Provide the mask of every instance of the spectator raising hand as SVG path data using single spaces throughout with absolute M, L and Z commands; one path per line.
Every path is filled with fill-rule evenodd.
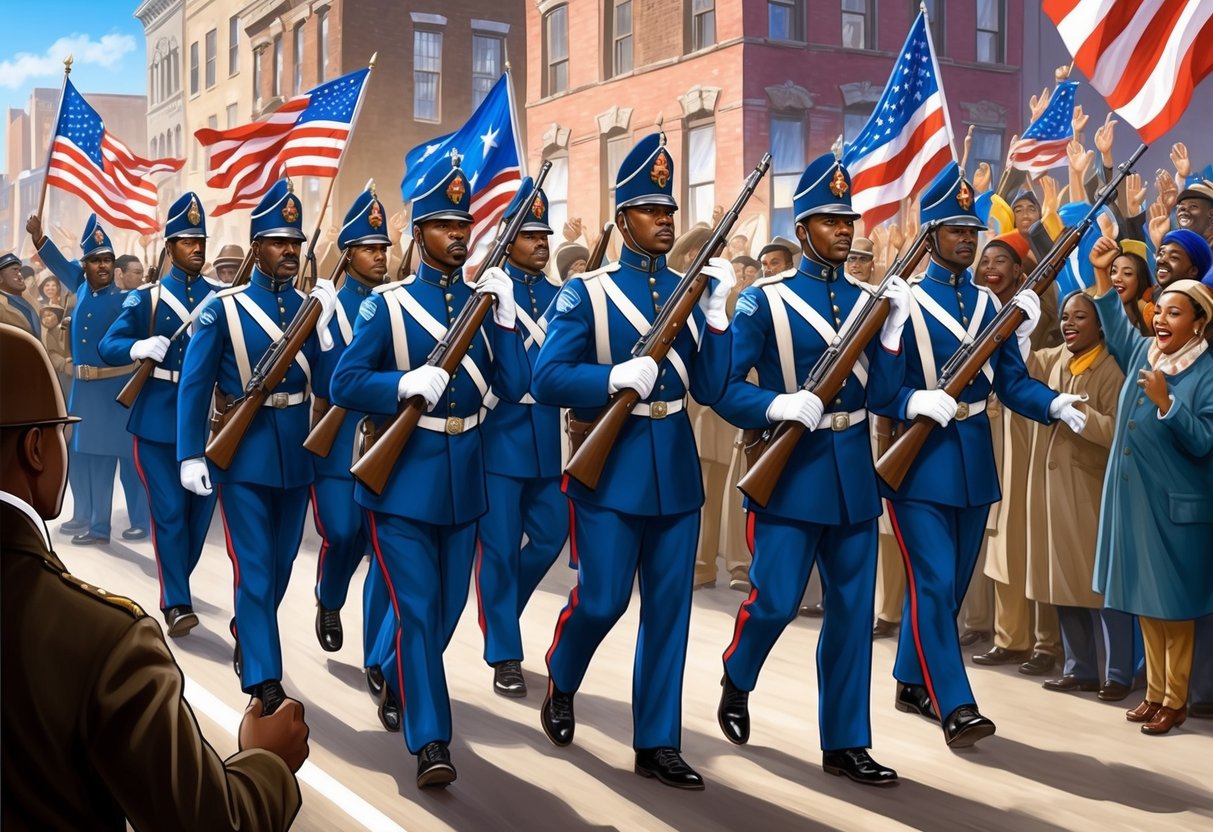
M 977 193 L 984 193 L 992 188 L 992 167 L 986 162 L 980 162 L 974 173 L 973 182 L 973 187 Z
M 1114 127 L 1117 122 L 1110 111 L 1103 124 L 1096 130 L 1094 138 L 1095 146 L 1100 153 L 1103 166 L 1108 169 L 1113 168 L 1115 164 L 1112 152 L 1114 140 Z
M 1171 152 L 1170 157 L 1176 170 L 1176 181 L 1180 183 L 1186 183 L 1186 179 L 1191 173 L 1191 164 L 1185 143 L 1178 142 L 1173 145 Z
M 1080 202 L 1086 200 L 1085 179 L 1086 173 L 1094 159 L 1094 151 L 1087 151 L 1079 139 L 1075 138 L 1067 146 L 1070 172 L 1069 193 L 1071 201 Z
M 1144 210 L 1147 194 L 1147 189 L 1141 174 L 1131 173 L 1125 179 L 1125 193 L 1127 201 L 1128 217 L 1136 216 Z
M 562 234 L 565 239 L 570 242 L 574 242 L 582 236 L 583 232 L 583 226 L 581 218 L 577 217 L 570 217 L 564 224 L 562 230 Z
M 1058 182 L 1054 177 L 1047 175 L 1043 175 L 1039 181 L 1042 191 L 1041 207 L 1042 211 L 1042 218 L 1051 214 L 1057 215 L 1060 205 L 1060 200 Z
M 1072 128 L 1075 139 L 1081 142 L 1082 135 L 1089 121 L 1089 115 L 1084 114 L 1081 104 L 1074 107 L 1072 118 Z
M 1050 101 L 1051 95 L 1049 90 L 1046 86 L 1038 97 L 1036 94 L 1031 96 L 1029 102 L 1031 122 L 1035 122 L 1046 109 Z
M 1179 190 L 1175 180 L 1167 170 L 1159 169 L 1156 175 L 1156 187 L 1158 191 L 1158 201 L 1168 213 L 1175 209 L 1178 199 Z
M 1168 210 L 1156 200 L 1149 208 L 1147 230 L 1151 241 L 1156 251 L 1161 246 L 1163 239 L 1170 230 L 1170 219 Z

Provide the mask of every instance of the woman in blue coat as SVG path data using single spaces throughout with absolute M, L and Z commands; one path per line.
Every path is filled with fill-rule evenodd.
M 1126 714 L 1146 734 L 1162 734 L 1185 721 L 1193 655 L 1195 619 L 1213 612 L 1213 561 L 1207 548 L 1213 536 L 1213 516 L 1208 509 L 1213 499 L 1213 360 L 1204 336 L 1213 314 L 1213 293 L 1197 281 L 1184 279 L 1171 282 L 1156 303 L 1153 338 L 1143 336 L 1130 323 L 1111 284 L 1107 269 L 1119 252 L 1114 241 L 1104 237 L 1089 255 L 1096 272 L 1098 297 L 1096 301 L 1108 348 L 1126 376 L 1117 411 L 1117 427 L 1105 480 L 1093 587 L 1104 595 L 1106 606 L 1140 616 L 1147 658 L 1147 693 L 1144 701 Z

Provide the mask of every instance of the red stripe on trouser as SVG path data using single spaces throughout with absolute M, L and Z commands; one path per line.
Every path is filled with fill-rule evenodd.
M 161 557 L 156 532 L 157 526 L 155 516 L 151 491 L 144 471 L 139 458 L 139 443 L 137 435 L 133 440 L 133 457 L 137 473 L 145 489 L 148 499 L 149 514 L 151 529 L 151 533 L 160 590 L 160 608 L 165 609 L 165 590 L 161 564 Z M 185 520 L 188 525 L 188 512 Z
M 483 560 L 483 549 L 481 540 L 478 535 L 477 540 L 476 566 L 474 576 L 475 581 L 478 611 L 478 623 L 484 637 L 487 638 L 487 632 L 486 619 L 482 597 L 480 577 Z
M 322 545 L 318 557 L 316 589 L 317 598 L 319 598 L 319 589 L 322 578 L 325 559 L 328 551 L 330 547 L 324 527 L 320 517 L 316 490 L 314 484 L 309 487 L 312 503 L 314 523 L 322 539 Z
M 915 578 L 908 551 L 891 501 L 886 501 L 891 523 L 902 557 L 907 579 L 907 589 L 910 600 L 910 617 L 915 646 L 926 687 L 936 713 L 939 714 L 939 705 L 922 645 L 918 616 L 918 603 Z M 947 715 L 940 715 L 941 719 Z
M 382 554 L 377 532 L 377 527 L 374 512 L 368 512 L 370 526 L 372 546 L 387 586 L 397 624 L 397 631 L 395 639 L 395 644 L 398 686 L 402 710 L 405 702 L 405 690 L 403 676 L 401 645 L 401 637 L 402 629 L 397 598 L 391 578 Z
M 568 501 L 569 509 L 570 548 L 570 559 L 574 568 L 579 564 L 579 560 L 575 536 L 572 531 L 574 527 L 575 511 L 573 502 L 570 498 Z
M 740 605 L 737 617 L 733 639 L 723 654 L 723 661 L 727 662 L 739 644 L 743 629 L 750 616 L 749 607 L 757 600 L 758 590 L 757 585 L 752 585 L 751 590 L 746 600 Z M 756 518 L 755 512 L 747 512 L 746 535 L 746 541 L 752 557 L 754 552 L 754 541 Z
M 217 497 L 219 504 L 224 530 L 226 546 L 228 554 L 233 566 L 233 597 L 235 601 L 235 594 L 238 589 L 240 578 L 240 572 L 238 560 L 234 547 L 227 519 L 226 518 L 225 503 L 222 496 L 222 486 L 216 486 L 218 492 Z
M 578 595 L 580 576 L 578 571 L 578 584 L 571 590 L 568 602 L 560 615 L 555 629 L 553 641 L 545 657 L 545 661 L 551 674 L 551 660 L 558 645 L 565 625 L 578 604 Z M 569 503 L 570 520 L 569 525 L 570 544 L 572 557 L 576 563 L 578 549 L 577 545 L 575 515 L 575 507 L 573 502 L 570 498 Z M 567 474 L 564 480 L 567 484 Z

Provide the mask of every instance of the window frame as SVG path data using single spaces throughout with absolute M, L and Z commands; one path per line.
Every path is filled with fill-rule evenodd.
M 300 21 L 292 29 L 293 62 L 292 95 L 296 96 L 301 94 L 304 90 L 304 45 L 305 41 L 304 22 Z
M 696 3 L 700 0 L 687 0 L 687 47 L 689 52 L 696 52 L 714 46 L 717 42 L 717 34 L 715 14 L 716 10 L 716 0 L 702 0 L 702 2 L 711 4 L 710 8 L 696 10 Z M 711 30 L 710 39 L 706 36 L 705 26 L 700 26 L 702 22 L 710 20 Z
M 414 28 L 413 39 L 413 120 L 428 123 L 440 123 L 442 119 L 441 105 L 442 93 L 442 66 L 444 42 L 443 30 L 434 28 L 418 26 Z M 432 108 L 433 116 L 424 116 L 419 114 L 418 105 L 421 86 L 418 81 L 421 76 L 434 78 L 434 90 Z M 431 36 L 436 39 L 437 49 L 436 61 L 437 69 L 419 67 L 419 52 L 420 40 Z M 427 62 L 436 59 L 432 54 L 424 57 Z
M 716 157 L 717 135 L 715 118 L 703 118 L 686 124 L 684 131 L 684 166 L 686 172 L 684 178 L 684 201 L 685 209 L 682 220 L 685 228 L 689 228 L 699 222 L 707 222 L 710 226 L 715 203 L 717 172 L 715 164 Z M 709 128 L 712 130 L 711 178 L 696 182 L 692 180 L 692 160 L 691 145 L 692 135 Z M 710 187 L 712 196 L 708 201 L 707 216 L 699 216 L 696 212 L 696 202 L 693 196 L 696 190 L 705 187 Z
M 635 0 L 612 0 L 608 5 L 607 35 L 610 49 L 604 50 L 609 59 L 607 77 L 614 77 L 635 71 Z M 628 30 L 625 35 L 619 33 L 619 11 L 622 4 L 628 5 L 629 19 Z M 625 40 L 628 54 L 626 67 L 622 66 L 620 48 Z
M 189 71 L 190 83 L 190 96 L 198 95 L 200 91 L 200 65 L 199 60 L 200 56 L 199 41 L 193 41 L 190 46 L 190 67 Z
M 472 62 L 471 82 L 472 86 L 472 105 L 474 109 L 482 103 L 498 79 L 504 67 L 506 43 L 504 37 L 495 33 L 481 30 L 473 30 L 470 50 Z M 478 72 L 476 67 L 477 53 L 476 47 L 478 39 L 493 42 L 496 47 L 496 72 Z M 487 83 L 482 94 L 477 88 L 477 81 Z
M 975 20 L 975 59 L 977 63 L 993 65 L 1005 65 L 1007 55 L 1006 41 L 1007 31 L 1007 6 L 1005 0 L 985 0 L 995 4 L 998 29 L 994 30 L 981 28 L 979 13 Z M 983 59 L 981 53 L 982 35 L 994 35 L 996 55 L 994 60 Z M 977 0 L 979 4 L 982 0 Z
M 229 44 L 228 51 L 228 76 L 231 77 L 239 73 L 240 69 L 239 51 L 240 39 L 240 34 L 239 15 L 234 15 L 229 17 L 228 24 Z
M 283 57 L 284 49 L 282 36 L 279 35 L 273 39 L 271 58 L 272 62 L 271 71 L 271 96 L 277 98 L 282 96 L 282 83 Z
M 768 26 L 767 33 L 768 39 L 780 42 L 804 43 L 806 39 L 804 32 L 804 0 L 767 0 L 767 22 Z M 791 31 L 788 38 L 776 37 L 771 30 L 771 13 L 772 7 L 780 7 L 786 9 L 791 17 Z
M 808 128 L 806 116 L 803 111 L 774 110 L 769 113 L 769 143 L 772 148 L 772 165 L 770 173 L 770 189 L 769 200 L 771 221 L 770 226 L 772 235 L 794 233 L 795 221 L 794 197 L 799 179 L 803 173 L 808 157 L 807 146 Z M 800 134 L 800 162 L 792 164 L 785 170 L 777 169 L 780 161 L 774 154 L 775 122 L 782 122 L 796 126 Z M 784 182 L 790 183 L 788 205 L 777 205 L 777 188 Z M 789 220 L 786 233 L 781 225 L 777 225 L 778 212 L 788 211 Z
M 847 0 L 840 0 L 841 27 L 839 32 L 843 48 L 855 50 L 875 50 L 877 46 L 877 34 L 876 23 L 877 17 L 876 0 L 860 0 L 864 6 L 863 11 L 855 11 L 848 9 L 843 5 Z M 863 43 L 859 46 L 850 46 L 845 39 L 845 29 L 848 17 L 861 17 L 863 22 Z
M 542 23 L 543 72 L 542 81 L 543 96 L 547 97 L 568 92 L 570 82 L 569 73 L 569 3 L 550 8 L 543 16 Z M 559 59 L 554 59 L 552 45 L 553 22 L 558 15 L 562 16 L 563 24 L 564 55 Z M 553 74 L 558 67 L 562 67 L 564 71 L 563 85 L 558 89 Z
M 330 27 L 329 9 L 325 7 L 317 12 L 317 64 L 319 77 L 318 82 L 323 82 L 329 80 L 329 68 L 331 53 L 329 41 Z
M 204 35 L 205 53 L 205 88 L 209 90 L 213 88 L 217 82 L 217 29 L 211 29 Z

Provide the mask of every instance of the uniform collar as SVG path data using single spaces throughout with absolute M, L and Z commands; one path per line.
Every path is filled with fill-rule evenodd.
M 666 268 L 666 257 L 662 255 L 654 257 L 634 251 L 625 244 L 622 249 L 619 262 L 623 265 L 651 274 Z
M 416 272 L 417 277 L 425 282 L 445 288 L 462 281 L 463 277 L 461 267 L 449 274 L 445 274 L 441 271 L 422 261 Z
M 375 287 L 367 285 L 359 280 L 351 273 L 347 272 L 346 278 L 342 284 L 342 290 L 363 298 L 367 297 L 372 294 Z
M 504 266 L 506 273 L 514 280 L 523 284 L 532 285 L 545 279 L 543 273 L 535 274 L 530 273 L 507 260 Z
M 798 273 L 818 281 L 832 282 L 839 279 L 844 274 L 845 263 L 834 266 L 827 266 L 802 254 L 798 269 Z
M 186 285 L 198 282 L 203 279 L 201 274 L 197 274 L 191 275 L 175 264 L 173 264 L 168 275 L 173 279 Z
M 278 285 L 271 277 L 260 270 L 259 266 L 254 266 L 250 279 L 250 283 L 273 293 L 283 293 L 293 289 L 294 283 L 294 278 Z
M 95 297 L 110 294 L 116 291 L 121 292 L 115 280 L 113 280 L 106 286 L 100 289 L 94 290 L 86 277 L 82 285 L 86 288 L 89 294 Z
M 18 497 L 8 492 L 0 490 L 0 502 L 9 505 L 21 512 L 39 532 L 46 550 L 51 551 L 51 543 L 45 521 L 30 504 Z
M 955 287 L 971 281 L 971 277 L 970 273 L 967 269 L 958 274 L 952 272 L 942 265 L 932 259 L 929 263 L 925 273 L 926 278 L 935 282 Z

